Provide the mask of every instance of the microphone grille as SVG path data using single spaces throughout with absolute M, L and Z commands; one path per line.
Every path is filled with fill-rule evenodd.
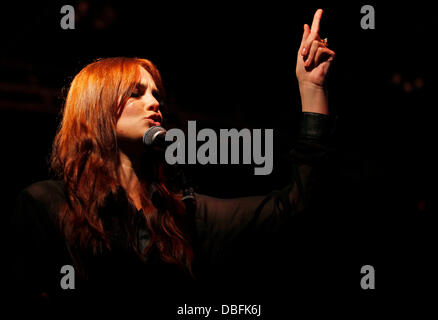
M 149 128 L 148 128 L 144 135 L 143 139 L 143 143 L 147 146 L 151 146 L 158 135 L 167 133 L 166 132 L 166 131 L 163 127 L 159 126 L 153 126 Z

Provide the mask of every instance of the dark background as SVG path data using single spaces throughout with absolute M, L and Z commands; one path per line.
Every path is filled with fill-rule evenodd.
M 295 73 L 296 53 L 301 39 L 303 23 L 311 24 L 316 8 L 324 8 L 320 36 L 329 38 L 329 45 L 337 54 L 329 79 L 331 114 L 337 120 L 332 145 L 336 151 L 332 158 L 326 187 L 322 189 L 315 219 L 290 237 L 295 251 L 288 253 L 286 244 L 281 250 L 288 263 L 278 269 L 280 274 L 287 277 L 291 265 L 307 276 L 299 282 L 309 290 L 302 300 L 318 302 L 337 300 L 331 307 L 336 311 L 353 304 L 363 311 L 387 304 L 390 298 L 410 300 L 431 291 L 436 272 L 433 265 L 436 213 L 435 130 L 436 110 L 435 95 L 436 53 L 433 48 L 437 23 L 432 9 L 426 3 L 414 2 L 409 5 L 356 1 L 341 5 L 333 2 L 209 2 L 197 3 L 184 1 L 179 4 L 148 1 L 131 2 L 71 1 L 76 10 L 76 30 L 62 30 L 60 26 L 62 3 L 2 5 L 1 19 L 0 88 L 1 137 L 2 143 L 1 164 L 4 230 L 18 192 L 31 183 L 48 178 L 47 161 L 65 93 L 71 80 L 80 69 L 97 58 L 116 56 L 136 56 L 151 59 L 161 71 L 168 94 L 168 126 L 184 127 L 188 120 L 197 120 L 198 127 L 223 128 L 274 128 L 274 172 L 268 176 L 253 176 L 253 166 L 212 166 L 189 168 L 198 192 L 223 197 L 263 194 L 286 185 L 290 176 L 288 156 L 300 112 L 300 103 Z M 368 263 L 376 268 L 376 291 L 365 291 L 360 288 L 360 267 Z M 373 5 L 376 13 L 376 30 L 362 30 L 360 7 L 367 4 Z M 275 300 L 270 292 L 259 296 L 260 302 L 288 313 L 288 296 Z M 254 273 L 263 279 L 270 279 L 259 267 Z M 278 288 L 295 288 L 291 282 L 279 283 Z M 222 304 L 220 294 L 211 299 Z M 396 306 L 401 311 L 406 305 Z

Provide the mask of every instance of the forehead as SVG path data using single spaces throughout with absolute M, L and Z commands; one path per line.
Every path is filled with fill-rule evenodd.
M 155 83 L 150 73 L 143 68 L 144 67 L 139 67 L 140 69 L 140 83 L 145 86 L 145 87 L 150 88 L 153 90 L 157 90 L 156 84 Z

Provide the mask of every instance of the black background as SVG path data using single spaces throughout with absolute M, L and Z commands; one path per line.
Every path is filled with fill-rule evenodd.
M 234 303 L 263 303 L 270 313 L 291 314 L 302 302 L 313 306 L 307 311 L 324 310 L 336 314 L 354 306 L 353 317 L 386 305 L 388 311 L 399 311 L 410 306 L 399 302 L 427 296 L 436 272 L 433 264 L 436 212 L 435 131 L 436 109 L 435 94 L 436 54 L 433 48 L 437 23 L 431 6 L 416 1 L 410 5 L 356 1 L 345 4 L 330 2 L 189 2 L 169 3 L 148 1 L 130 2 L 71 2 L 77 14 L 75 30 L 63 30 L 60 26 L 62 3 L 1 5 L 0 99 L 2 152 L 1 158 L 4 229 L 18 191 L 30 184 L 48 177 L 47 159 L 55 132 L 65 91 L 74 75 L 87 64 L 98 58 L 116 56 L 136 56 L 151 59 L 162 73 L 169 100 L 168 126 L 184 127 L 188 120 L 197 120 L 198 127 L 223 128 L 274 128 L 274 172 L 268 176 L 253 176 L 253 166 L 212 166 L 189 168 L 198 192 L 223 197 L 263 194 L 286 185 L 289 177 L 288 154 L 300 111 L 300 103 L 295 75 L 296 53 L 301 39 L 303 23 L 311 24 L 316 8 L 324 8 L 320 36 L 329 38 L 329 45 L 337 54 L 329 79 L 331 115 L 338 118 L 332 144 L 336 151 L 332 159 L 327 185 L 320 192 L 323 205 L 316 204 L 317 214 L 301 229 L 295 231 L 280 249 L 285 265 L 254 267 L 252 284 L 268 281 L 267 289 L 254 290 L 235 281 L 210 299 L 215 303 L 226 303 L 236 291 Z M 376 289 L 365 291 L 360 288 L 360 267 L 369 264 L 376 269 Z M 362 30 L 360 7 L 367 4 L 373 5 L 376 13 L 376 30 Z M 271 278 L 264 270 L 281 274 Z M 290 294 L 279 294 L 285 287 Z

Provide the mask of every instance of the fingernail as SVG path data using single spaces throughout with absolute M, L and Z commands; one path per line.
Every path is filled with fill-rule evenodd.
M 305 55 L 306 53 L 306 48 L 304 47 L 302 51 L 302 54 Z

